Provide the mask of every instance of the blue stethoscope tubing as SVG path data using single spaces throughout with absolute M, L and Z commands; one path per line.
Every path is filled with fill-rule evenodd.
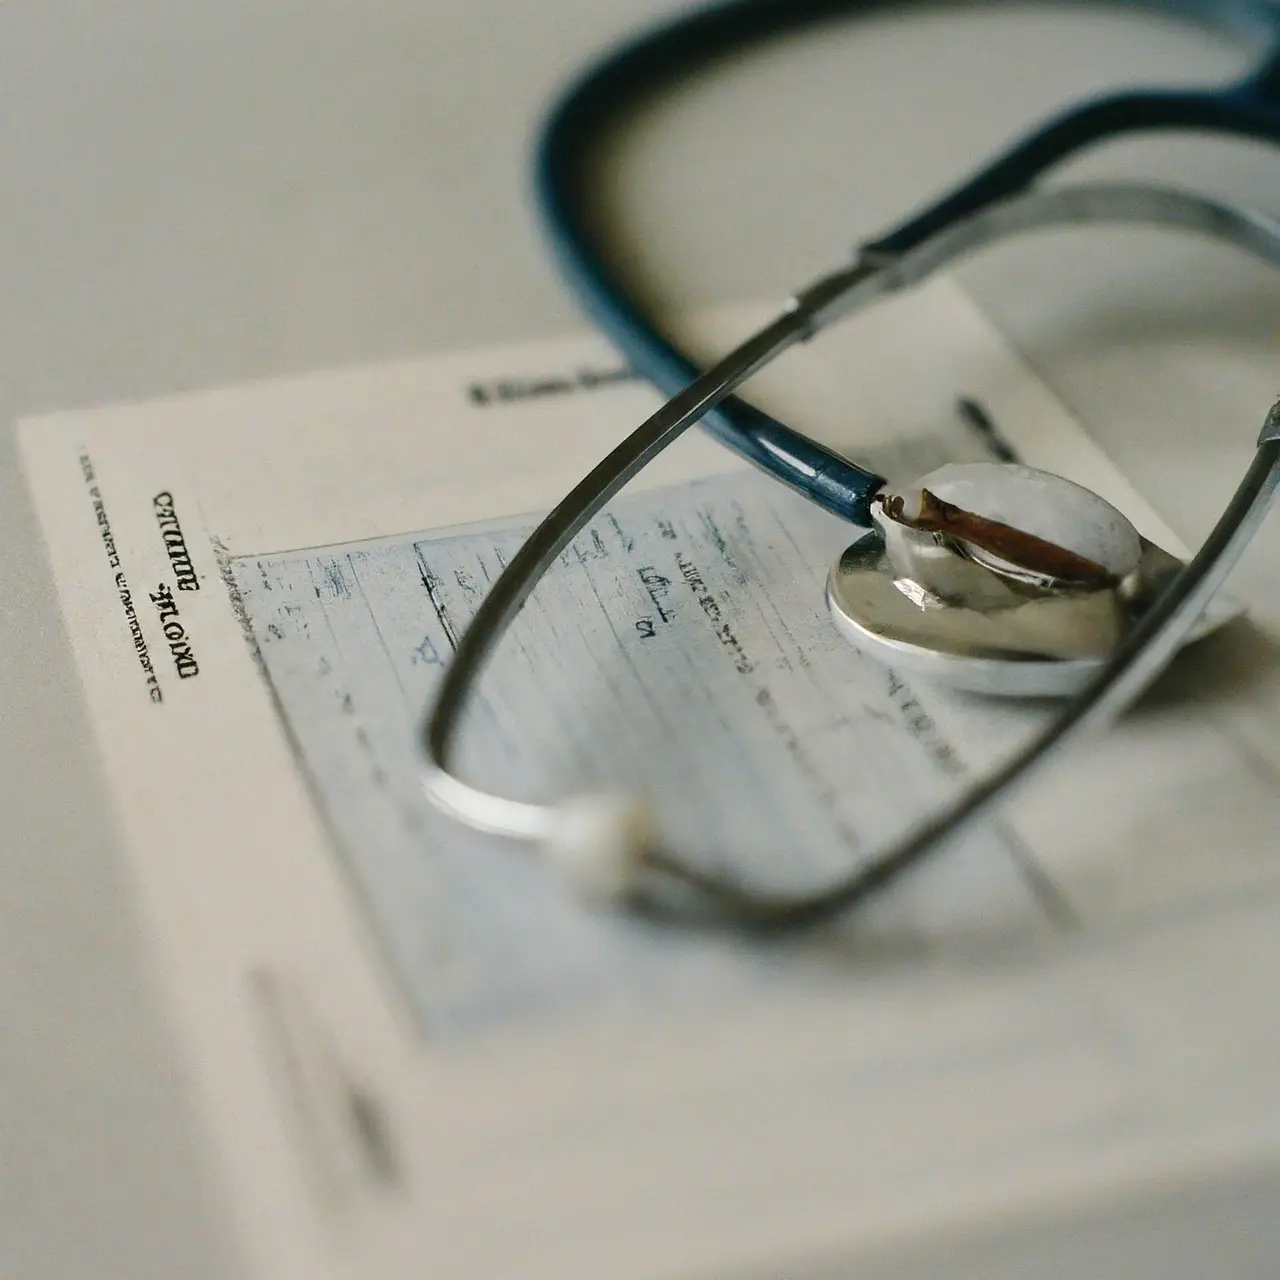
M 582 73 L 554 104 L 543 125 L 535 148 L 534 191 L 541 222 L 564 280 L 585 310 L 625 357 L 633 371 L 670 396 L 689 384 L 699 373 L 698 365 L 669 338 L 622 282 L 592 230 L 590 167 L 594 148 L 620 110 L 722 54 L 846 12 L 882 8 L 865 0 L 728 0 L 683 13 L 624 42 Z M 1102 140 L 1136 132 L 1167 130 L 1212 132 L 1280 144 L 1280 0 L 1109 0 L 1112 5 L 1150 10 L 1244 40 L 1269 39 L 1268 52 L 1247 77 L 1218 89 L 1133 88 L 1082 101 L 1035 128 L 935 202 L 861 248 L 863 253 L 901 254 L 985 207 L 1024 190 L 1060 161 Z M 726 446 L 830 512 L 861 526 L 869 523 L 869 502 L 886 482 L 736 397 L 705 416 L 701 425 Z
M 642 796 L 591 792 L 544 804 L 487 792 L 453 771 L 453 749 L 465 709 L 487 660 L 539 581 L 589 519 L 645 465 L 689 426 L 703 421 L 722 442 L 837 515 L 864 525 L 881 478 L 844 460 L 731 395 L 738 386 L 780 352 L 875 299 L 915 284 L 958 257 L 1019 231 L 1111 221 L 1203 232 L 1280 267 L 1280 223 L 1201 196 L 1148 186 L 1029 190 L 1036 178 L 1061 159 L 1102 138 L 1151 128 L 1196 129 L 1280 142 L 1280 42 L 1250 78 L 1216 92 L 1136 89 L 1084 103 L 1034 131 L 941 200 L 857 252 L 848 263 L 797 293 L 782 313 L 702 373 L 645 313 L 609 267 L 607 249 L 591 237 L 589 166 L 593 144 L 620 106 L 717 53 L 856 5 L 857 0 L 731 0 L 661 26 L 611 54 L 572 86 L 547 121 L 538 149 L 538 201 L 560 264 L 587 308 L 639 372 L 671 396 L 548 512 L 497 577 L 459 638 L 422 722 L 423 790 L 436 808 L 477 830 L 532 844 L 587 897 L 667 909 L 651 888 L 674 882 L 746 928 L 771 931 L 805 928 L 833 918 L 885 885 L 988 810 L 1068 742 L 1118 715 L 1171 659 L 1250 540 L 1280 489 L 1280 402 L 1268 414 L 1249 470 L 1206 541 L 1063 711 L 994 772 L 830 884 L 780 899 L 667 848 L 651 825 Z M 1150 4 L 1144 6 L 1195 18 L 1232 34 L 1280 36 L 1280 2 Z

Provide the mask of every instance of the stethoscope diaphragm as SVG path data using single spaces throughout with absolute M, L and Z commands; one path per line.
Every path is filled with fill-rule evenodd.
M 1184 562 L 1144 537 L 1121 512 L 1100 496 L 1062 477 L 1015 463 L 949 464 L 908 485 L 885 487 L 872 510 L 874 527 L 849 546 L 831 570 L 827 585 L 827 604 L 837 628 L 860 651 L 903 671 L 968 691 L 1007 696 L 1067 696 L 1078 692 L 1128 635 Z M 1185 640 L 1201 638 L 1240 612 L 1239 604 L 1219 596 Z

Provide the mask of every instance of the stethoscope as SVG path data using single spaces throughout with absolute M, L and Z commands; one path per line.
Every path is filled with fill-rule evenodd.
M 542 521 L 502 572 L 459 640 L 424 723 L 424 788 L 433 805 L 476 830 L 535 844 L 587 897 L 671 909 L 673 884 L 727 918 L 761 930 L 808 926 L 843 912 L 936 849 L 1069 742 L 1119 716 L 1205 623 L 1216 592 L 1261 523 L 1280 481 L 1280 403 L 1266 414 L 1252 464 L 1203 546 L 1186 566 L 1147 540 L 1109 503 L 1065 479 L 1004 462 L 952 465 L 906 485 L 892 485 L 730 396 L 741 383 L 782 352 L 875 301 L 914 286 L 947 265 L 1008 236 L 1059 227 L 1118 222 L 1194 232 L 1220 240 L 1280 269 L 1280 222 L 1207 198 L 1152 186 L 1113 185 L 1030 191 L 1034 179 L 1070 154 L 1108 136 L 1151 129 L 1193 129 L 1280 141 L 1280 42 L 1249 78 L 1217 91 L 1132 90 L 1081 103 L 1034 131 L 938 202 L 859 250 L 853 262 L 802 289 L 779 316 L 703 373 L 662 334 L 618 281 L 588 229 L 587 153 L 598 132 L 623 104 L 728 49 L 850 8 L 849 0 L 732 0 L 675 19 L 622 46 L 574 82 L 551 114 L 539 142 L 536 181 L 542 218 L 569 285 L 635 369 L 673 397 L 587 475 Z M 639 799 L 623 794 L 587 794 L 551 806 L 505 798 L 474 787 L 450 771 L 451 754 L 467 702 L 494 648 L 540 579 L 591 518 L 652 459 L 694 423 L 816 504 L 864 529 L 830 572 L 826 595 L 833 621 L 858 649 L 904 669 L 989 695 L 1067 695 L 1064 710 L 1009 761 L 888 848 L 862 860 L 845 878 L 805 895 L 778 898 L 684 859 L 662 846 Z M 1147 6 L 1240 36 L 1280 37 L 1280 5 L 1270 0 L 1151 0 Z

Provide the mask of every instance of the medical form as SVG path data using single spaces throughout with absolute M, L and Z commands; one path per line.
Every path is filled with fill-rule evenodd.
M 586 907 L 527 850 L 460 830 L 426 804 L 416 777 L 420 715 L 461 628 L 538 514 L 656 403 L 595 337 L 571 337 L 62 415 L 23 425 L 22 448 L 108 777 L 189 1055 L 206 1136 L 260 1275 L 626 1276 L 772 1274 L 877 1251 L 893 1234 L 938 1232 L 1266 1144 L 1253 1118 L 1273 1086 L 1258 1044 L 1280 1044 L 1280 1023 L 1258 1011 L 1247 981 L 1280 916 L 1280 865 L 1274 853 L 1280 756 L 1274 665 L 1250 671 L 1252 718 L 1211 694 L 1188 715 L 1176 670 L 1158 695 L 1050 780 L 842 923 L 784 943 Z M 461 771 L 502 793 L 541 799 L 619 781 L 651 798 L 660 830 L 684 851 L 762 886 L 800 890 L 838 875 L 1000 758 L 1051 711 L 943 693 L 853 653 L 825 616 L 822 581 L 853 531 L 691 435 L 587 527 L 556 565 L 487 670 L 462 738 Z M 764 405 L 895 476 L 1009 452 L 1095 487 L 1168 547 L 1178 542 L 955 286 L 945 279 L 787 360 L 751 389 Z M 691 321 L 688 338 L 709 353 L 748 329 L 761 309 L 744 306 Z
M 846 534 L 840 524 L 750 471 L 690 482 L 620 501 L 573 545 L 490 672 L 465 751 L 471 775 L 530 799 L 629 781 L 649 797 L 669 842 L 735 863 L 738 875 L 769 888 L 814 888 L 896 833 L 903 816 L 942 799 L 981 751 L 962 748 L 934 722 L 917 692 L 888 669 L 853 655 L 824 615 L 822 572 Z M 337 836 L 427 1024 L 539 1006 L 584 991 L 682 992 L 718 977 L 766 978 L 774 963 L 750 946 L 733 946 L 621 914 L 585 910 L 534 857 L 463 833 L 428 805 L 419 785 L 416 734 L 431 685 L 480 595 L 529 530 L 526 522 L 233 560 L 232 574 L 274 692 Z M 1024 849 L 996 831 L 957 849 L 989 914 L 1005 900 L 1048 894 L 1047 912 L 1060 904 Z

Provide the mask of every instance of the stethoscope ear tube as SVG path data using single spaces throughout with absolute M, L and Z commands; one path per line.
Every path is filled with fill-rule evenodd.
M 676 881 L 692 889 L 726 921 L 753 932 L 780 933 L 813 927 L 839 916 L 924 859 L 1000 803 L 1071 742 L 1111 723 L 1149 687 L 1171 660 L 1263 521 L 1280 483 L 1280 401 L 1270 410 L 1251 464 L 1232 499 L 1194 558 L 1174 579 L 1096 676 L 1043 731 L 1005 764 L 843 880 L 806 895 L 777 899 L 703 870 L 652 843 L 644 814 L 624 796 L 577 796 L 564 806 L 552 807 L 505 800 L 469 787 L 448 772 L 445 754 L 459 704 L 443 722 L 437 708 L 424 787 L 437 806 L 478 828 L 539 843 L 553 865 L 568 873 L 589 895 L 644 903 L 652 898 L 654 876 Z
M 1150 686 L 1172 659 L 1262 523 L 1280 485 L 1280 401 L 1269 412 L 1252 463 L 1223 514 L 1194 558 L 1176 577 L 1092 681 L 1036 737 L 1003 766 L 971 787 L 959 800 L 932 816 L 846 879 L 805 897 L 775 900 L 703 873 L 658 851 L 647 851 L 646 864 L 694 887 L 744 926 L 758 931 L 779 932 L 811 927 L 841 915 L 1004 802 L 1065 746 L 1110 724 Z
M 556 806 L 512 800 L 476 788 L 451 772 L 452 749 L 468 698 L 498 642 L 547 569 L 593 516 L 647 463 L 775 356 L 854 310 L 920 281 L 957 258 L 1015 232 L 1115 221 L 1201 232 L 1280 267 L 1280 227 L 1265 218 L 1193 195 L 1149 187 L 1102 186 L 1034 192 L 982 211 L 901 256 L 872 252 L 801 291 L 784 312 L 669 401 L 610 453 L 551 511 L 505 567 L 460 638 L 423 725 L 424 791 L 435 807 L 480 831 L 535 843 L 591 895 L 643 900 L 657 881 L 676 879 L 750 928 L 776 930 L 812 925 L 847 909 L 912 865 L 982 813 L 1077 733 L 1114 718 L 1155 678 L 1182 644 L 1260 522 L 1275 491 L 1280 450 L 1280 405 L 1272 409 L 1260 436 L 1257 456 L 1235 495 L 1196 558 L 1176 574 L 1100 670 L 1053 723 L 1016 757 L 894 846 L 864 862 L 850 876 L 811 895 L 784 899 L 765 897 L 677 858 L 652 837 L 645 816 L 628 796 L 584 796 Z

